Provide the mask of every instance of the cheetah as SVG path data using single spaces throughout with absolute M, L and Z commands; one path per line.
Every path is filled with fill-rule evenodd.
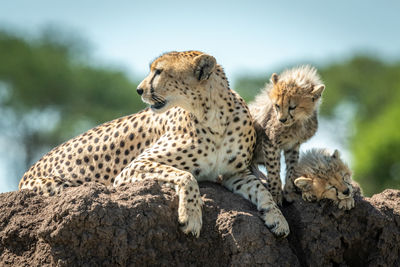
M 285 200 L 289 202 L 293 201 L 295 188 L 293 184 L 293 170 L 298 161 L 300 144 L 311 138 L 317 130 L 318 124 L 318 108 L 320 104 L 321 96 L 325 88 L 315 68 L 308 65 L 304 65 L 292 69 L 286 70 L 279 76 L 275 73 L 271 76 L 270 81 L 261 92 L 249 106 L 250 111 L 255 121 L 255 126 L 257 133 L 257 146 L 254 155 L 254 162 L 252 168 L 255 173 L 258 164 L 262 164 L 266 167 L 269 181 L 268 186 L 276 202 L 280 205 L 282 204 L 282 186 L 280 178 L 280 165 L 281 151 L 284 151 L 286 170 L 284 193 Z
M 339 209 L 349 210 L 355 207 L 353 195 L 352 178 L 351 180 L 352 173 L 347 164 L 341 160 L 339 151 L 335 150 L 331 155 L 327 149 L 313 149 L 301 154 L 298 165 L 294 169 L 294 177 L 298 177 L 294 180 L 294 184 L 302 191 L 302 198 L 306 201 L 318 201 L 322 199 L 331 199 L 336 205 L 337 203 Z
M 212 56 L 198 51 L 164 53 L 150 64 L 150 74 L 138 85 L 137 92 L 149 107 L 138 113 L 105 123 L 82 134 L 53 149 L 29 169 L 23 176 L 19 185 L 20 189 L 31 189 L 40 194 L 53 195 L 62 191 L 65 187 L 74 186 L 93 181 L 107 185 L 122 186 L 139 180 L 150 179 L 173 186 L 178 194 L 178 220 L 184 233 L 199 236 L 202 225 L 202 202 L 197 181 L 214 181 L 255 204 L 260 212 L 260 216 L 273 234 L 280 237 L 289 235 L 288 224 L 269 192 L 255 176 L 250 173 L 249 166 L 251 162 L 256 140 L 255 131 L 247 105 L 237 93 L 231 90 L 223 69 Z

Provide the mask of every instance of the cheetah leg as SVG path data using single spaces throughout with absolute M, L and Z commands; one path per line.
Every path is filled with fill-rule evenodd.
M 285 160 L 286 166 L 286 173 L 284 190 L 283 192 L 285 200 L 289 202 L 293 202 L 294 199 L 296 194 L 296 188 L 294 185 L 294 169 L 298 162 L 299 156 L 299 143 L 292 148 L 284 151 Z
M 59 177 L 34 177 L 36 178 L 31 178 L 24 180 L 23 178 L 20 182 L 19 187 L 20 190 L 24 189 L 28 189 L 31 190 L 40 195 L 51 196 L 58 194 L 66 188 L 72 186 L 74 186 L 70 181 L 63 179 Z
M 257 164 L 253 163 L 250 167 L 251 173 L 257 178 L 268 188 L 269 188 L 268 181 L 268 179 L 262 171 L 261 172 Z
M 191 232 L 194 236 L 199 237 L 202 224 L 202 208 L 203 202 L 201 198 L 197 181 L 191 173 L 166 165 L 144 159 L 135 160 L 124 169 L 116 178 L 114 182 L 114 186 L 121 186 L 127 183 L 133 183 L 136 181 L 146 179 L 153 179 L 159 182 L 174 185 L 179 197 L 178 218 L 182 231 L 187 234 Z
M 264 186 L 259 179 L 252 174 L 248 170 L 240 175 L 235 176 L 225 180 L 223 180 L 223 185 L 227 188 L 235 193 L 240 195 L 246 199 L 249 200 L 257 206 L 257 208 L 261 213 L 261 217 L 266 225 L 270 230 L 273 234 L 279 237 L 286 237 L 289 233 L 289 226 L 285 218 L 274 201 L 273 197 L 270 193 Z
M 268 142 L 263 142 L 263 147 L 265 162 L 264 164 L 267 170 L 268 180 L 268 188 L 272 195 L 275 201 L 278 205 L 282 205 L 282 183 L 280 177 L 280 159 L 281 157 L 279 148 L 273 145 Z

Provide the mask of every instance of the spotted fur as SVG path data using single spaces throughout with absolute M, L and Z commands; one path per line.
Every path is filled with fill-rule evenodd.
M 293 200 L 293 194 L 295 190 L 293 183 L 293 170 L 298 161 L 300 145 L 312 137 L 316 132 L 318 125 L 318 120 L 317 118 L 321 95 L 325 87 L 322 83 L 317 73 L 316 69 L 306 65 L 284 71 L 281 75 L 272 74 L 270 81 L 257 97 L 249 106 L 252 115 L 255 121 L 255 127 L 257 131 L 257 145 L 254 158 L 254 165 L 261 164 L 265 165 L 268 173 L 268 187 L 277 203 L 281 205 L 282 199 L 282 187 L 280 177 L 280 163 L 281 151 L 284 150 L 285 162 L 287 167 L 284 191 L 285 199 L 289 202 Z M 253 169 L 258 168 L 253 165 Z
M 331 199 L 339 208 L 348 210 L 353 208 L 354 206 L 353 190 L 351 177 L 352 173 L 347 164 L 342 161 L 338 150 L 335 150 L 331 155 L 327 149 L 313 149 L 301 154 L 299 163 L 294 170 L 294 177 L 296 177 L 294 184 L 302 191 L 302 198 L 307 201 L 318 201 L 322 199 Z
M 39 193 L 52 195 L 60 192 L 63 188 L 93 181 L 109 185 L 120 186 L 144 179 L 154 179 L 174 186 L 179 196 L 178 220 L 182 225 L 183 232 L 199 236 L 202 224 L 202 202 L 197 181 L 217 181 L 229 189 L 254 203 L 262 213 L 261 217 L 273 233 L 279 236 L 286 236 L 289 232 L 288 224 L 273 200 L 271 194 L 249 171 L 256 140 L 255 131 L 248 108 L 240 96 L 230 88 L 222 68 L 212 56 L 196 51 L 166 53 L 154 60 L 150 66 L 150 73 L 138 86 L 137 91 L 150 107 L 138 113 L 103 124 L 53 149 L 27 171 L 20 182 L 20 189 L 29 188 Z

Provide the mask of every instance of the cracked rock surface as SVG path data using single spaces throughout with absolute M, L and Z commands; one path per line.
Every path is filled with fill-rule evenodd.
M 68 189 L 59 196 L 48 197 L 38 196 L 29 191 L 13 192 L 0 194 L 0 266 L 172 266 L 338 266 L 400 266 L 400 190 L 387 190 L 368 199 L 356 194 L 356 207 L 348 212 L 339 210 L 329 202 L 307 203 L 298 198 L 294 203 L 284 206 L 282 210 L 290 225 L 291 233 L 287 239 L 276 239 L 264 225 L 254 205 L 239 196 L 233 194 L 217 184 L 201 183 L 200 189 L 204 201 L 202 233 L 198 239 L 180 232 L 177 217 L 177 196 L 172 189 L 161 187 L 154 181 L 144 181 L 116 189 L 93 183 Z

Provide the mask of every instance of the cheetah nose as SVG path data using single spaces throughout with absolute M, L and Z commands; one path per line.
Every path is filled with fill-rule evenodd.
M 350 191 L 348 187 L 347 189 L 343 191 L 344 196 L 345 195 L 349 195 Z
M 278 120 L 282 123 L 285 123 L 287 120 L 287 118 L 282 118 Z
M 137 88 L 137 93 L 140 95 L 142 95 L 144 91 L 142 88 Z

